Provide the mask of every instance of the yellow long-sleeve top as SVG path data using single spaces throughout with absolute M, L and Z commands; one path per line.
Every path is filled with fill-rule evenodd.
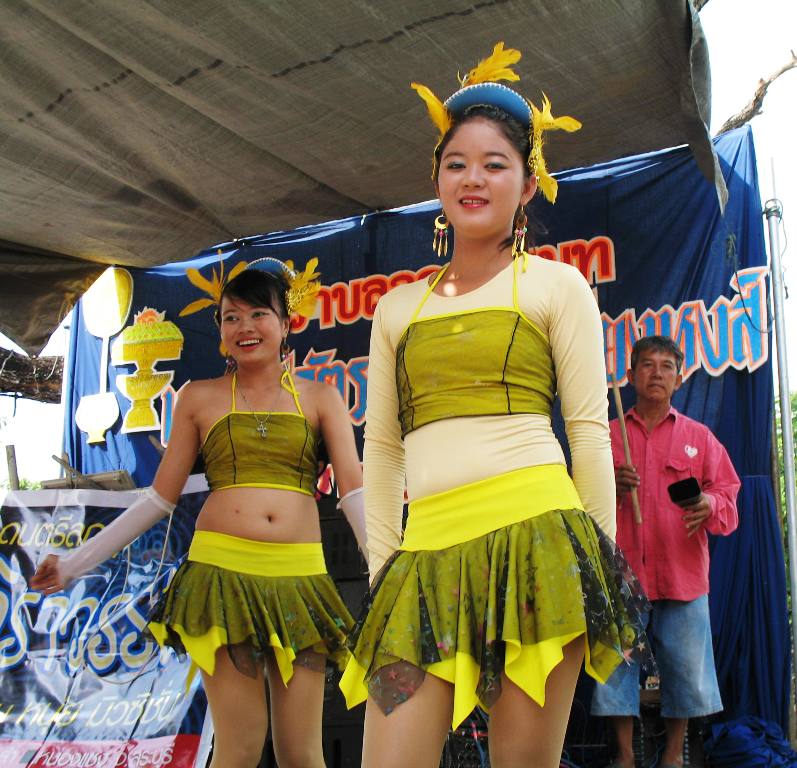
M 520 261 L 508 266 L 480 288 L 456 297 L 430 293 L 427 281 L 398 286 L 380 299 L 373 321 L 370 348 L 364 458 L 364 481 L 370 573 L 376 574 L 389 556 L 400 546 L 404 482 L 410 501 L 525 467 L 565 462 L 562 448 L 553 433 L 549 415 L 530 413 L 442 418 L 410 430 L 402 440 L 396 370 L 396 350 L 410 321 L 500 307 L 519 310 L 547 339 L 555 372 L 555 385 L 561 404 L 571 454 L 573 479 L 585 509 L 613 540 L 615 533 L 615 485 L 608 422 L 602 326 L 597 305 L 586 280 L 574 267 L 530 256 L 524 271 Z M 440 364 L 460 366 L 467 379 L 468 349 L 454 337 Z

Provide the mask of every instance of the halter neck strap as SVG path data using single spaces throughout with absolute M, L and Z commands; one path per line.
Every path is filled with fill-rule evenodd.
M 298 391 L 292 376 L 290 370 L 286 369 L 281 375 L 280 380 L 280 386 L 291 394 L 293 398 L 298 414 L 304 417 L 303 410 L 300 403 Z M 231 399 L 231 412 L 237 412 L 235 395 L 237 386 L 237 375 L 234 371 L 232 374 Z
M 415 310 L 410 320 L 410 325 L 416 320 L 418 315 L 436 286 L 447 270 L 450 264 L 450 262 L 442 267 L 437 274 L 434 279 L 430 284 L 427 284 L 427 288 L 421 300 Z
M 300 403 L 298 391 L 295 385 L 295 383 L 289 369 L 286 369 L 281 377 L 281 386 L 292 394 L 297 410 L 300 416 L 304 416 L 304 414 Z

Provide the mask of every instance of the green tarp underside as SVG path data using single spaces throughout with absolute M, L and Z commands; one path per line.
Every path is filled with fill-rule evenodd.
M 107 263 L 144 267 L 184 259 L 214 242 L 403 205 L 432 197 L 429 157 L 437 135 L 409 82 L 418 79 L 444 98 L 457 88 L 456 71 L 465 72 L 499 40 L 522 50 L 520 90 L 539 103 L 541 90 L 550 96 L 556 114 L 577 115 L 585 127 L 575 136 L 551 135 L 546 149 L 551 169 L 559 170 L 687 143 L 707 178 L 725 194 L 707 129 L 710 92 L 707 50 L 697 17 L 686 0 L 484 0 L 405 0 L 397 4 L 372 0 L 224 0 L 121 2 L 114 0 L 4 0 L 0 12 L 0 241 L 0 330 L 35 354 L 79 291 Z

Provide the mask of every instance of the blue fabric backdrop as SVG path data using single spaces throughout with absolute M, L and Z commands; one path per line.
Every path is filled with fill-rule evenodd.
M 742 481 L 739 532 L 712 543 L 711 608 L 718 668 L 726 715 L 752 714 L 787 726 L 790 661 L 782 545 L 771 489 L 769 465 L 772 382 L 768 329 L 766 264 L 754 149 L 747 127 L 719 138 L 717 149 L 730 196 L 724 217 L 719 213 L 713 188 L 704 181 L 686 147 L 561 173 L 558 204 L 536 203 L 537 241 L 542 256 L 572 262 L 593 282 L 604 319 L 608 365 L 623 385 L 633 339 L 658 331 L 676 337 L 686 353 L 687 379 L 673 402 L 680 411 L 707 424 L 727 447 Z M 158 370 L 174 370 L 174 390 L 190 379 L 220 375 L 224 370 L 210 308 L 179 318 L 184 306 L 206 295 L 186 278 L 186 269 L 195 268 L 208 278 L 222 257 L 227 271 L 238 262 L 269 255 L 303 264 L 317 256 L 324 287 L 319 315 L 292 336 L 298 375 L 333 381 L 348 404 L 359 439 L 367 394 L 368 337 L 374 301 L 392 282 L 420 278 L 435 259 L 431 249 L 432 221 L 439 211 L 436 203 L 430 203 L 216 245 L 191 260 L 150 270 L 130 270 L 134 281 L 133 313 L 148 305 L 166 313 L 166 318 L 178 324 L 186 340 L 180 360 L 159 362 Z M 146 433 L 122 434 L 118 421 L 101 445 L 89 445 L 73 419 L 80 396 L 97 391 L 100 340 L 86 332 L 79 306 L 72 327 L 66 418 L 67 451 L 74 466 L 84 472 L 128 468 L 140 486 L 150 482 L 159 458 Z M 115 376 L 131 369 L 109 365 L 109 390 L 116 392 L 123 415 L 131 404 L 115 388 Z M 626 408 L 634 399 L 626 385 L 622 391 Z M 162 415 L 168 433 L 168 399 Z

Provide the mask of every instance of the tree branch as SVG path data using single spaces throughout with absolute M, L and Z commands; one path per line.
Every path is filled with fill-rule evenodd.
M 703 7 L 707 4 L 709 0 L 693 0 L 693 4 L 695 11 L 700 12 Z
M 751 100 L 742 110 L 728 119 L 720 128 L 715 135 L 719 135 L 743 125 L 762 112 L 763 101 L 769 87 L 778 77 L 791 69 L 797 68 L 797 56 L 792 49 L 790 60 L 772 74 L 769 78 L 760 80 Z
M 15 394 L 25 398 L 48 403 L 59 403 L 61 399 L 61 388 L 63 372 L 63 357 L 31 358 L 10 350 L 0 349 L 0 394 Z

